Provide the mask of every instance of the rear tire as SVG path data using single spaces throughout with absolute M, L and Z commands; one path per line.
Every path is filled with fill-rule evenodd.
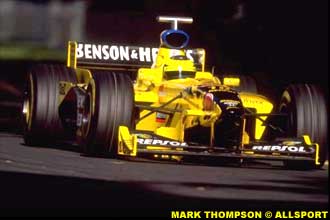
M 254 93 L 258 93 L 257 86 L 255 79 L 253 77 L 245 75 L 226 75 L 223 77 L 235 77 L 240 79 L 240 85 L 238 87 L 234 87 L 235 90 L 239 92 L 245 92 Z
M 24 143 L 27 145 L 32 145 L 49 144 L 62 137 L 65 136 L 61 120 L 59 114 L 59 105 L 58 101 L 59 93 L 59 81 L 65 81 L 75 83 L 77 82 L 74 70 L 63 65 L 40 64 L 31 68 L 28 74 L 28 77 L 25 94 L 23 110 L 24 126 Z
M 89 83 L 87 91 L 87 98 L 85 104 L 83 116 L 83 124 L 78 130 L 78 142 L 81 146 L 84 152 L 89 155 L 116 155 L 117 149 L 118 129 L 120 125 L 124 125 L 130 128 L 132 124 L 134 104 L 134 95 L 132 82 L 128 76 L 122 73 L 116 73 L 100 71 L 93 71 L 93 80 Z
M 306 134 L 310 136 L 312 142 L 319 143 L 320 151 L 319 155 L 321 164 L 316 166 L 314 163 L 297 161 L 287 161 L 284 163 L 288 168 L 301 169 L 322 168 L 327 158 L 328 148 L 327 135 L 328 137 L 327 114 L 327 106 L 324 94 L 318 86 L 307 84 L 298 84 L 296 85 L 289 85 L 283 93 L 280 104 L 279 111 L 288 114 L 288 124 L 285 129 L 288 135 L 295 137 L 299 137 Z

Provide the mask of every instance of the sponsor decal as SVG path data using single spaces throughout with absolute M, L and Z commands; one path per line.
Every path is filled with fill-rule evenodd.
M 240 102 L 235 100 L 220 100 L 220 104 L 221 103 L 229 107 L 237 107 L 235 106 L 239 105 Z
M 78 59 L 94 60 L 115 61 L 131 61 L 144 62 L 149 63 L 154 61 L 158 51 L 158 48 L 142 47 L 129 46 L 117 45 L 110 45 L 90 44 L 86 44 L 78 43 L 76 54 Z
M 285 145 L 291 145 L 289 146 L 294 145 L 302 144 L 302 141 L 283 141 L 282 143 Z
M 298 146 L 274 145 L 255 145 L 257 146 L 252 146 L 252 150 L 261 151 L 272 151 L 285 152 L 302 153 L 313 152 L 313 149 L 311 148 L 309 148 L 309 151 L 306 151 L 306 148 L 303 146 Z
M 125 63 L 132 64 L 132 63 L 149 65 L 155 62 L 156 58 L 159 48 L 149 47 L 132 46 L 124 45 L 107 45 L 84 43 L 78 43 L 76 52 L 76 56 L 78 61 L 84 61 L 88 62 L 103 61 L 106 63 Z M 193 49 L 186 50 L 186 54 L 188 58 L 196 63 L 201 63 L 202 55 L 197 51 Z M 172 49 L 170 54 L 178 54 L 178 50 Z
M 134 134 L 138 137 L 136 138 L 148 139 L 149 137 L 149 139 L 153 137 L 152 135 L 143 133 L 136 133 L 138 134 Z
M 168 140 L 164 140 L 148 138 L 146 139 L 142 138 L 138 138 L 137 141 L 139 144 L 144 145 L 151 145 L 168 146 L 179 146 L 177 147 L 183 146 L 187 146 L 187 143 L 185 142 L 181 142 Z
M 246 97 L 241 97 L 241 98 L 243 102 L 244 103 L 252 105 L 263 105 L 264 103 L 264 101 L 262 100 L 251 99 Z
M 166 121 L 167 114 L 157 112 L 156 115 L 156 122 L 163 123 Z

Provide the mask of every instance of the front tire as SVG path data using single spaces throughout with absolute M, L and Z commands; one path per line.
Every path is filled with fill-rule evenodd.
M 59 114 L 59 105 L 58 101 L 59 95 L 59 81 L 65 81 L 75 83 L 77 82 L 74 70 L 62 65 L 40 64 L 31 68 L 28 74 L 28 78 L 26 88 L 23 107 L 24 129 L 24 143 L 27 145 L 32 145 L 49 144 L 62 137 L 65 135 L 62 123 Z
M 83 112 L 83 123 L 78 129 L 78 142 L 81 146 L 84 152 L 89 155 L 110 155 L 114 156 L 117 150 L 118 129 L 120 125 L 124 125 L 130 128 L 132 124 L 132 120 L 134 104 L 134 95 L 132 82 L 128 76 L 122 73 L 116 73 L 101 71 L 94 71 L 92 80 L 88 86 L 86 100 Z
M 292 168 L 308 169 L 315 168 L 321 168 L 324 164 L 327 158 L 328 148 L 327 135 L 328 137 L 327 112 L 327 106 L 324 94 L 319 87 L 309 84 L 299 84 L 288 86 L 283 93 L 279 108 L 279 112 L 288 114 L 288 123 L 285 129 L 290 136 L 297 137 L 308 134 L 310 137 L 312 142 L 318 143 L 320 148 L 319 156 L 320 160 L 320 166 L 309 162 L 293 161 L 286 161 L 285 166 Z

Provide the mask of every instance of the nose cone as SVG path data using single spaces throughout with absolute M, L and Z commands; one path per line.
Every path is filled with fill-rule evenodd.
M 244 111 L 242 103 L 236 92 L 228 91 L 218 91 L 213 93 L 215 98 L 214 98 L 216 102 L 220 107 L 223 113 L 223 116 L 227 116 L 232 117 L 232 116 L 239 117 L 244 113 Z

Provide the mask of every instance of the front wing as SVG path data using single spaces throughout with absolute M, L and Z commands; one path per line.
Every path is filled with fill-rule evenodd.
M 292 160 L 311 161 L 318 165 L 319 161 L 318 155 L 319 153 L 319 145 L 316 143 L 311 143 L 309 136 L 305 135 L 298 139 L 279 139 L 272 142 L 252 142 L 247 145 L 228 147 L 229 148 L 203 146 L 193 143 L 180 142 L 159 136 L 147 131 L 130 131 L 126 126 L 120 126 L 119 128 L 118 155 L 129 156 L 156 155 L 202 157 L 238 158 L 262 159 L 263 160 L 279 160 L 283 161 Z

